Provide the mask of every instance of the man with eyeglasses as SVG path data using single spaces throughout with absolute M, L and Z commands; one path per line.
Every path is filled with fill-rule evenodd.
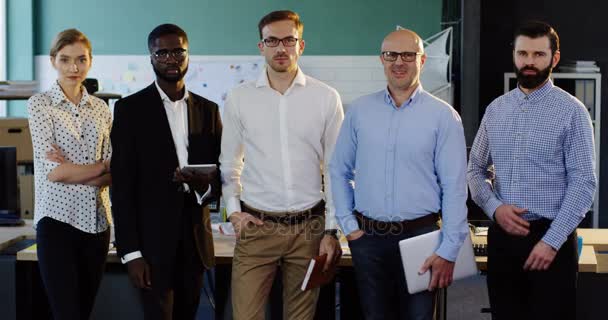
M 435 289 L 448 287 L 452 280 L 455 259 L 468 231 L 466 216 L 466 151 L 464 133 L 459 115 L 452 107 L 424 90 L 420 82 L 420 73 L 426 59 L 422 39 L 411 30 L 399 30 L 389 34 L 382 43 L 380 59 L 388 82 L 386 89 L 360 98 L 350 105 L 338 138 L 330 168 L 337 219 L 349 242 L 361 304 L 366 319 L 433 319 L 433 304 Z M 431 272 L 431 281 L 427 291 L 411 295 L 407 291 L 404 272 L 398 244 L 400 240 L 437 230 L 439 215 L 442 219 L 441 241 L 439 246 L 420 268 L 420 273 Z
M 303 25 L 296 13 L 291 11 L 274 11 L 263 17 L 259 23 L 260 40 L 258 47 L 267 62 L 257 81 L 243 84 L 228 93 L 223 116 L 225 124 L 220 161 L 224 184 L 223 191 L 229 216 L 237 234 L 232 273 L 232 302 L 234 319 L 264 319 L 265 306 L 277 269 L 281 267 L 283 288 L 283 307 L 284 319 L 313 319 L 319 289 L 302 291 L 300 287 L 311 259 L 317 255 L 327 254 L 325 270 L 338 261 L 341 251 L 336 235 L 336 226 L 328 176 L 326 170 L 343 117 L 341 101 L 336 90 L 317 80 L 305 75 L 298 66 L 297 61 L 306 44 L 302 39 Z
M 189 164 L 218 164 L 220 149 L 222 125 L 216 104 L 187 90 L 184 79 L 188 66 L 188 39 L 186 34 L 178 25 L 164 24 L 155 28 L 148 37 L 151 64 L 156 75 L 156 81 L 146 88 L 118 101 L 115 106 L 115 116 L 111 137 L 114 154 L 111 165 L 113 175 L 112 206 L 115 220 L 116 242 L 119 256 L 128 269 L 129 277 L 134 287 L 140 289 L 145 319 L 194 319 L 198 308 L 204 270 L 213 267 L 214 257 L 207 205 L 211 201 L 219 198 L 221 186 L 217 172 L 206 175 L 184 173 L 180 169 Z

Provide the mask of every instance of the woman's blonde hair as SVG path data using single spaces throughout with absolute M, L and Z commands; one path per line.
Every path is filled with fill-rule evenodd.
M 70 28 L 60 32 L 55 38 L 52 43 L 50 51 L 50 57 L 56 57 L 57 53 L 64 47 L 78 42 L 82 43 L 89 51 L 89 58 L 93 57 L 92 56 L 92 49 L 91 44 L 88 38 L 80 31 L 74 28 Z

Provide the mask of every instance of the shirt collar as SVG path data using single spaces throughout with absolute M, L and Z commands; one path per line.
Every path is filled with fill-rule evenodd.
M 403 105 L 406 107 L 417 102 L 420 98 L 421 94 L 424 90 L 422 86 L 422 84 L 418 84 L 417 88 L 413 91 L 410 97 Z M 389 91 L 388 86 L 384 88 L 384 99 L 386 103 L 396 108 L 402 106 L 396 106 L 396 104 Z
M 518 100 L 523 100 L 528 99 L 526 100 L 536 101 L 541 99 L 546 96 L 548 92 L 552 90 L 554 86 L 554 85 L 550 78 L 545 84 L 528 95 L 523 92 L 519 86 L 519 84 L 515 91 L 515 95 Z
M 160 95 L 162 100 L 165 101 L 173 102 L 168 96 L 162 89 L 159 85 L 157 81 L 155 81 L 155 85 Z M 189 96 L 188 92 L 187 85 L 184 85 L 184 96 L 175 102 L 179 102 L 187 100 Z
M 58 81 L 55 81 L 49 90 L 51 94 L 51 101 L 53 106 L 57 106 L 62 103 L 69 101 L 65 94 L 61 88 Z M 90 99 L 91 99 L 85 87 L 81 85 L 82 96 L 80 101 L 79 106 L 92 105 Z
M 266 66 L 262 71 L 258 77 L 257 81 L 256 82 L 256 87 L 260 88 L 261 87 L 270 87 L 269 78 L 268 80 L 267 70 L 268 66 Z M 306 75 L 302 72 L 299 66 L 295 77 L 290 88 L 296 85 L 302 86 L 306 86 Z

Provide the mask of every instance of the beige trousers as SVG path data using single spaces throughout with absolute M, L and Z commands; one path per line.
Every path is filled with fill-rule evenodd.
M 232 269 L 232 294 L 233 318 L 237 320 L 254 319 L 265 320 L 265 311 L 268 298 L 277 268 L 281 267 L 283 287 L 283 318 L 292 320 L 307 319 L 313 319 L 315 312 L 319 289 L 301 291 L 301 285 L 306 273 L 311 258 L 318 254 L 320 242 L 323 236 L 324 226 L 324 216 L 311 218 L 299 224 L 288 225 L 266 221 L 263 226 L 258 226 L 251 223 L 246 226 L 237 237 Z

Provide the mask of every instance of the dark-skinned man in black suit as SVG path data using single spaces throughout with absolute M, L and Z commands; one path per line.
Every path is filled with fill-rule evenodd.
M 127 267 L 131 282 L 141 293 L 145 319 L 194 319 L 198 306 L 203 280 L 203 271 L 213 266 L 213 248 L 207 204 L 219 197 L 221 189 L 218 171 L 207 174 L 190 174 L 179 169 L 188 164 L 218 164 L 222 127 L 220 116 L 216 104 L 187 90 L 184 79 L 188 66 L 188 39 L 186 33 L 176 25 L 166 24 L 157 27 L 149 34 L 148 41 L 151 61 L 157 80 L 146 88 L 118 101 L 115 106 L 115 117 L 111 136 L 113 151 L 111 166 L 114 179 L 112 197 L 118 254 Z

